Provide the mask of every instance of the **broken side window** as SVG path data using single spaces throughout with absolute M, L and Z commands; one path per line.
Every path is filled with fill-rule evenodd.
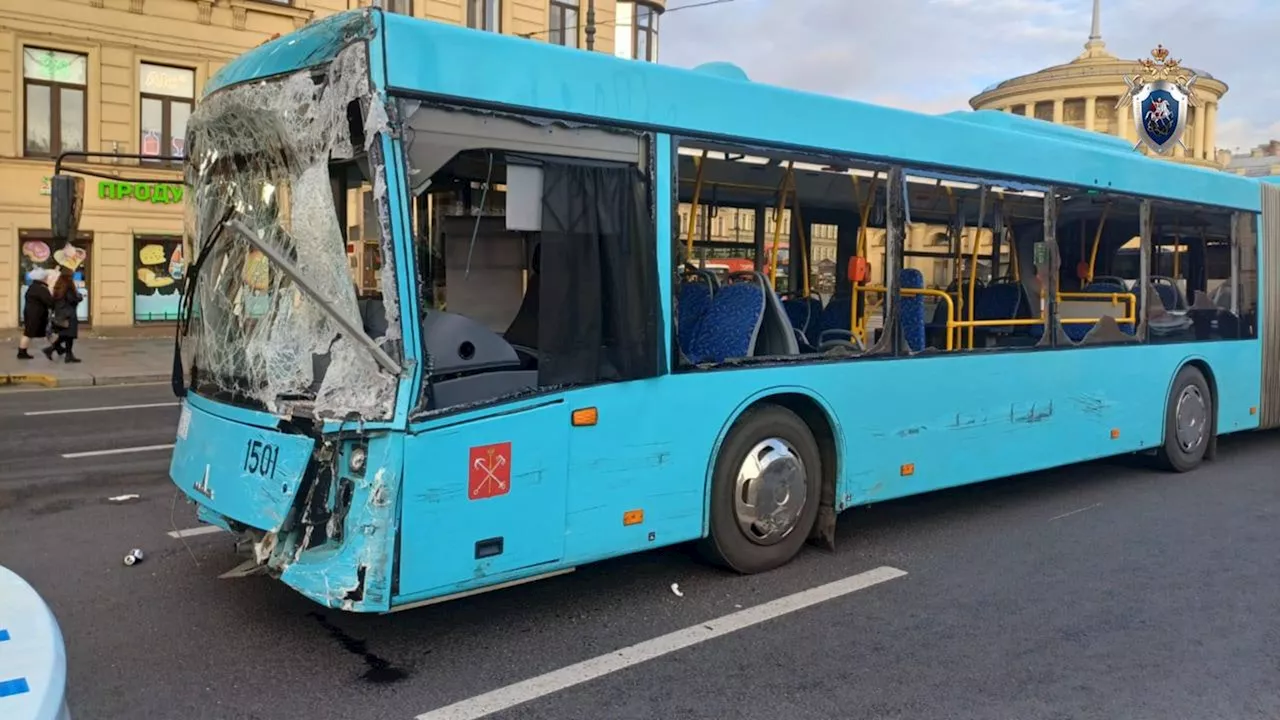
M 428 381 L 419 410 L 436 411 L 566 387 L 650 377 L 658 373 L 660 350 L 654 231 L 647 138 L 640 134 L 409 103 L 402 110 L 413 142 L 408 147 L 411 189 L 414 194 Z

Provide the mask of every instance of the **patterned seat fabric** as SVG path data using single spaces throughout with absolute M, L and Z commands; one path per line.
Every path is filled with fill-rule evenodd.
M 702 322 L 712 303 L 712 291 L 709 283 L 698 281 L 682 282 L 678 298 L 678 342 L 681 349 L 687 355 Z
M 693 363 L 722 362 L 728 359 L 746 357 L 751 354 L 763 319 L 766 299 L 763 288 L 753 283 L 738 283 L 722 287 L 714 296 L 707 312 L 703 318 L 686 353 Z
M 925 324 L 924 297 L 920 295 L 908 295 L 902 294 L 900 302 L 900 323 L 903 339 L 912 352 L 921 352 L 925 347 Z M 903 268 L 900 274 L 900 288 L 905 289 L 924 289 L 924 275 L 919 270 L 912 268 Z
M 997 320 L 1017 318 L 1022 305 L 1023 291 L 1021 284 L 1014 282 L 999 282 L 988 286 L 975 294 L 975 320 Z M 1007 333 L 1019 326 L 993 326 L 986 328 L 990 331 Z

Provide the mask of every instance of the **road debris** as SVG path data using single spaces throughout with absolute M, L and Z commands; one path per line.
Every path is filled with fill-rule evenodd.
M 672 593 L 679 597 L 683 597 L 683 593 L 679 588 L 678 583 L 672 583 L 670 587 Z
M 144 554 L 140 549 L 134 548 L 125 555 L 123 562 L 125 566 L 131 566 L 141 562 L 144 558 Z
M 125 494 L 107 498 L 108 501 L 113 502 L 124 502 L 130 500 L 137 499 L 141 496 L 137 494 Z

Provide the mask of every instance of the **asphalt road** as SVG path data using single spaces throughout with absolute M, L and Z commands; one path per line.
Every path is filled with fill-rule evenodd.
M 168 453 L 162 450 L 67 459 L 62 454 L 171 443 L 177 410 L 166 407 L 31 416 L 33 411 L 172 402 L 165 386 L 0 394 L 0 562 L 23 575 L 49 600 L 61 624 L 69 649 L 71 710 L 76 718 L 411 718 L 457 703 L 473 711 L 481 694 L 501 704 L 522 693 L 510 685 L 551 672 L 543 685 L 564 688 L 487 716 L 495 720 L 635 718 L 1126 718 L 1280 718 L 1280 481 L 1280 442 L 1274 433 L 1227 439 L 1217 461 L 1184 476 L 1150 471 L 1134 458 L 1091 464 L 850 511 L 841 518 L 836 553 L 809 548 L 789 566 L 764 576 L 738 577 L 704 566 L 682 547 L 589 566 L 566 576 L 417 610 L 372 617 L 322 610 L 270 578 L 216 579 L 236 563 L 228 536 L 218 533 L 175 539 L 166 533 L 195 526 L 191 511 L 166 480 Z M 631 658 L 665 633 L 724 628 L 727 616 L 881 567 L 897 568 L 907 575 L 771 618 L 609 673 L 596 657 Z M 124 568 L 120 559 L 133 546 L 149 552 L 143 564 Z

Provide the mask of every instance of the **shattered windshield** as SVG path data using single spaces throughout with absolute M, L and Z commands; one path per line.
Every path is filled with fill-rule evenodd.
M 190 314 L 181 348 L 192 359 L 192 389 L 208 397 L 276 412 L 344 419 L 355 412 L 365 419 L 389 417 L 394 401 L 397 376 L 380 365 L 366 339 L 352 336 L 341 326 L 359 328 L 397 363 L 401 361 L 394 265 L 388 230 L 382 157 L 375 140 L 387 125 L 384 105 L 369 89 L 366 43 L 349 44 L 330 63 L 285 77 L 225 88 L 202 101 L 188 124 L 188 238 L 193 247 L 192 275 L 184 303 Z M 245 228 L 273 253 L 265 253 L 229 226 Z M 292 277 L 302 277 L 309 287 L 301 289 Z

